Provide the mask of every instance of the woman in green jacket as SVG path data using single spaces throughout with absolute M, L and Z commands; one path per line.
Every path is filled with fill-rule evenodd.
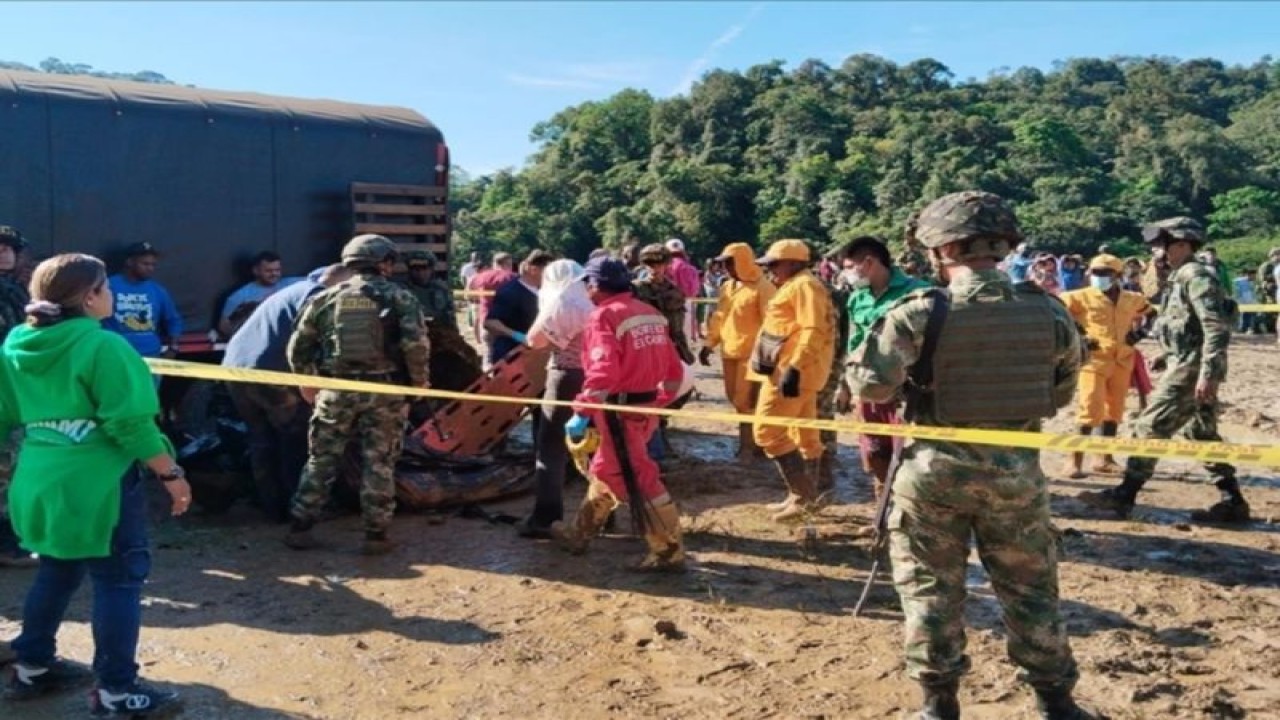
M 119 335 L 102 329 L 99 322 L 112 314 L 112 298 L 102 261 L 89 255 L 63 254 L 41 262 L 32 275 L 26 323 L 11 331 L 0 350 L 0 436 L 21 425 L 25 434 L 8 496 L 10 517 L 23 545 L 40 556 L 39 568 L 24 605 L 22 633 L 11 645 L 18 658 L 4 694 L 12 700 L 28 699 L 87 679 L 87 671 L 56 658 L 56 635 L 69 601 L 87 573 L 93 581 L 94 674 L 98 683 L 91 697 L 93 715 L 146 715 L 175 707 L 178 695 L 146 685 L 137 678 L 136 650 L 141 623 L 141 589 L 151 567 L 147 541 L 145 479 L 157 475 L 172 498 L 174 515 L 187 511 L 192 493 L 166 439 L 155 424 L 159 406 L 149 370 L 137 352 Z

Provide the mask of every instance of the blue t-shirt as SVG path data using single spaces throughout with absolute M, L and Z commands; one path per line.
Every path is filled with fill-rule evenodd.
M 295 277 L 288 287 L 275 292 L 258 306 L 226 345 L 222 366 L 279 371 L 289 371 L 286 354 L 288 342 L 293 332 L 297 318 L 306 302 L 324 287 L 317 281 L 325 268 L 319 268 L 304 279 Z
M 121 334 L 143 357 L 155 357 L 160 355 L 163 345 L 163 338 L 176 338 L 183 333 L 183 320 L 167 290 L 153 280 L 131 281 L 121 274 L 111 275 L 108 281 L 113 297 L 114 307 L 112 316 L 102 321 L 103 327 Z
M 1007 273 L 1014 284 L 1024 282 L 1028 279 L 1029 270 L 1034 260 L 1028 255 L 1024 255 L 1015 253 L 1009 257 L 1007 264 Z
M 236 290 L 227 298 L 222 311 L 221 319 L 227 319 L 242 304 L 260 302 L 277 292 L 286 288 L 303 279 L 298 277 L 285 277 L 272 286 L 264 286 L 256 282 L 247 283 Z

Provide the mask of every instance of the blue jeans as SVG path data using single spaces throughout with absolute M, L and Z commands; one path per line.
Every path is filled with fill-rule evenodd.
M 22 633 L 11 644 L 21 663 L 45 667 L 55 658 L 57 633 L 71 598 L 87 573 L 93 580 L 93 607 L 91 624 L 95 649 L 93 669 L 101 686 L 113 691 L 131 687 L 137 676 L 136 652 L 141 624 L 141 589 L 149 573 L 151 562 L 146 526 L 146 498 L 142 473 L 136 465 L 123 475 L 119 523 L 113 533 L 110 557 L 62 560 L 42 555 L 36 577 L 24 603 Z

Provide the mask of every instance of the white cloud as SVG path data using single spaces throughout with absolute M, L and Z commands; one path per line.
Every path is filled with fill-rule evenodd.
M 723 48 L 727 47 L 739 37 L 764 8 L 765 3 L 756 3 L 751 8 L 743 20 L 730 26 L 714 40 L 710 44 L 699 57 L 693 60 L 686 68 L 679 82 L 673 90 L 671 94 L 682 94 L 688 92 L 692 86 L 709 66 Z
M 598 83 L 579 78 L 536 76 L 515 73 L 506 75 L 507 82 L 526 87 L 556 89 L 595 89 L 599 87 Z
M 505 80 L 513 84 L 531 88 L 595 90 L 613 86 L 644 83 L 650 78 L 653 63 L 638 61 L 612 61 L 610 62 L 554 64 L 538 74 L 508 73 Z

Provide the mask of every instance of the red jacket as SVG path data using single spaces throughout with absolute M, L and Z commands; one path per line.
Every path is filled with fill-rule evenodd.
M 615 295 L 597 306 L 590 315 L 582 335 L 583 343 L 582 352 L 584 379 L 581 401 L 601 400 L 608 395 L 659 391 L 662 384 L 671 383 L 678 385 L 683 377 L 684 367 L 670 338 L 665 318 L 650 305 L 638 300 L 629 292 Z

